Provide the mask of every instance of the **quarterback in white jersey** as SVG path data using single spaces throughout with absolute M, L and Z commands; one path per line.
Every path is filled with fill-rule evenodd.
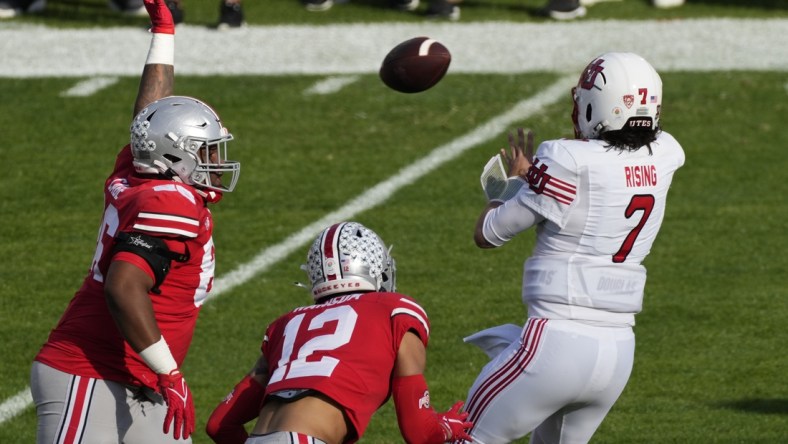
M 507 443 L 531 433 L 531 442 L 566 443 L 588 442 L 625 387 L 631 371 L 634 352 L 634 316 L 641 311 L 646 275 L 642 262 L 650 251 L 664 217 L 667 195 L 674 172 L 685 163 L 681 144 L 658 126 L 663 87 L 659 75 L 647 61 L 632 53 L 606 53 L 594 59 L 585 69 L 573 91 L 575 138 L 542 142 L 533 156 L 533 134 L 518 130 L 517 142 L 509 136 L 510 151 L 500 153 L 508 165 L 508 175 L 491 173 L 496 163 L 491 158 L 482 180 L 489 202 L 477 222 L 475 240 L 480 248 L 499 247 L 524 230 L 536 226 L 536 246 L 524 266 L 522 298 L 528 310 L 528 321 L 522 329 L 499 325 L 465 339 L 483 348 L 492 359 L 483 369 L 469 392 L 466 408 L 475 424 L 470 434 L 478 444 Z

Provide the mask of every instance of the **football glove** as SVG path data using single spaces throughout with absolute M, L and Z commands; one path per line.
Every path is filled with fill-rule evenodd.
M 180 371 L 176 369 L 167 374 L 158 374 L 158 385 L 160 393 L 167 405 L 167 412 L 163 426 L 163 432 L 168 435 L 171 423 L 174 423 L 173 435 L 176 440 L 182 437 L 186 439 L 194 432 L 195 415 L 193 399 L 189 389 Z
M 482 188 L 489 203 L 493 201 L 503 202 L 515 196 L 526 182 L 518 176 L 508 177 L 504 169 L 500 154 L 495 154 L 487 163 L 484 168 L 480 178 Z
M 171 34 L 175 34 L 175 26 L 171 12 L 164 0 L 143 0 L 145 8 L 147 10 L 151 20 L 151 26 L 150 30 L 152 33 Z
M 459 400 L 449 411 L 437 414 L 439 423 L 444 430 L 445 442 L 454 442 L 459 440 L 472 441 L 472 439 L 467 432 L 474 424 L 466 420 L 469 415 L 469 412 L 459 412 L 465 402 Z

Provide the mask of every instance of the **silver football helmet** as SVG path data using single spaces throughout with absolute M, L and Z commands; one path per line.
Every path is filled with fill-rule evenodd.
M 312 296 L 316 300 L 331 294 L 364 291 L 395 291 L 395 262 L 385 245 L 376 233 L 357 222 L 342 222 L 329 227 L 319 234 L 313 243 L 307 255 L 307 263 L 301 267 L 306 271 L 312 286 Z
M 232 191 L 235 187 L 240 169 L 240 162 L 227 160 L 227 142 L 234 138 L 222 124 L 218 115 L 206 104 L 194 98 L 181 96 L 169 96 L 151 103 L 138 113 L 131 125 L 131 146 L 134 168 L 141 174 L 158 174 L 178 178 L 185 183 L 202 188 L 226 192 Z M 219 186 L 212 185 L 211 172 L 223 177 L 223 184 Z M 217 150 L 212 158 L 211 150 Z M 228 181 L 225 174 L 230 176 Z
M 576 137 L 593 139 L 598 137 L 602 132 L 621 129 L 625 127 L 655 130 L 659 128 L 659 118 L 662 99 L 662 80 L 651 64 L 638 55 L 632 53 L 610 52 L 598 56 L 585 68 L 573 93 L 575 107 L 573 113 Z

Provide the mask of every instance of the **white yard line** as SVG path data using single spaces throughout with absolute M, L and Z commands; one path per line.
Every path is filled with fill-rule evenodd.
M 319 81 L 314 84 L 304 92 L 307 95 L 326 95 L 336 93 L 346 86 L 347 86 L 358 81 L 359 77 L 358 75 L 345 75 L 343 76 L 331 76 Z
M 5 423 L 6 421 L 11 419 L 20 413 L 32 404 L 32 395 L 29 387 L 19 392 L 19 393 L 4 401 L 0 406 L 0 424 Z
M 119 81 L 118 77 L 99 76 L 97 77 L 93 77 L 79 82 L 69 89 L 59 94 L 64 97 L 86 97 L 115 84 Z

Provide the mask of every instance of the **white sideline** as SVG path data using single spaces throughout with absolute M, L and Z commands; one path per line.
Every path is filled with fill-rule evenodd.
M 788 19 L 721 19 L 707 18 L 645 21 L 591 20 L 569 23 L 519 23 L 509 22 L 437 23 L 433 22 L 377 24 L 252 26 L 230 32 L 219 32 L 203 27 L 179 25 L 176 36 L 176 65 L 179 75 L 216 75 L 359 74 L 376 72 L 389 49 L 405 39 L 425 34 L 444 43 L 452 53 L 450 73 L 579 72 L 585 62 L 606 51 L 632 51 L 644 56 L 660 71 L 761 70 L 788 71 Z M 140 28 L 53 29 L 42 25 L 0 25 L 0 77 L 55 77 L 138 76 L 144 63 L 149 34 Z
M 471 148 L 504 132 L 513 124 L 528 118 L 567 94 L 567 92 L 576 81 L 576 73 L 562 77 L 552 85 L 533 97 L 521 101 L 508 110 L 453 141 L 433 149 L 431 153 L 401 170 L 395 175 L 371 188 L 339 208 L 291 235 L 280 243 L 263 250 L 249 262 L 216 279 L 213 290 L 208 300 L 215 298 L 252 278 L 270 267 L 310 241 L 320 230 L 333 223 L 351 218 L 360 213 L 381 204 L 401 188 L 410 184 Z M 0 425 L 19 414 L 33 403 L 29 387 L 0 405 Z

